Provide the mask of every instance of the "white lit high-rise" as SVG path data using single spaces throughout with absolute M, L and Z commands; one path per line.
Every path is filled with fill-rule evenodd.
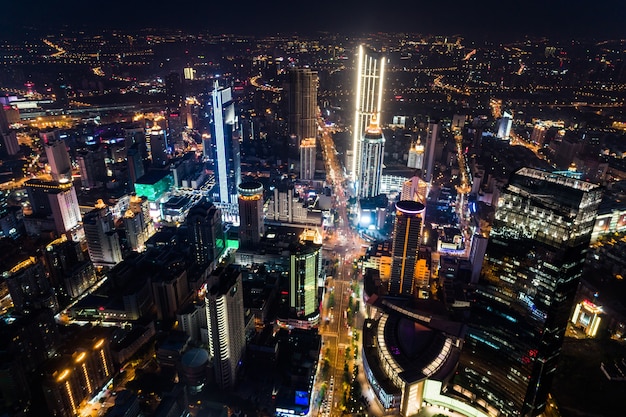
M 211 130 L 215 153 L 214 157 L 217 186 L 213 201 L 219 203 L 222 209 L 226 204 L 237 208 L 237 187 L 241 182 L 241 169 L 238 124 L 231 88 L 224 88 L 219 86 L 219 82 L 215 81 L 212 97 L 212 117 Z
M 380 186 L 383 164 L 385 139 L 381 128 L 379 127 L 377 118 L 373 115 L 370 124 L 363 134 L 361 144 L 361 164 L 362 169 L 357 182 L 358 194 L 360 198 L 368 198 L 375 197 L 380 194 Z
M 353 141 L 352 178 L 358 181 L 361 171 L 362 134 L 370 124 L 373 115 L 380 121 L 380 116 L 382 101 L 384 69 L 384 58 L 378 54 L 361 45 L 358 47 L 357 64 L 357 71 L 356 92 L 355 109 L 353 131 Z

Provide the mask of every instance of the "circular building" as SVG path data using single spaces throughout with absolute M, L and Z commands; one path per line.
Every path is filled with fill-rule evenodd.
M 191 391 L 195 393 L 199 392 L 207 381 L 209 358 L 208 352 L 205 349 L 195 348 L 186 352 L 181 359 L 181 376 Z

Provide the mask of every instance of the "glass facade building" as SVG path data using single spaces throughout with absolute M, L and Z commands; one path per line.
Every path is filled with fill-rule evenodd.
M 535 416 L 543 411 L 556 367 L 570 311 L 572 307 L 584 260 L 583 253 L 588 246 L 601 194 L 599 186 L 572 178 L 523 167 L 512 175 L 498 202 L 495 218 L 481 272 L 471 289 L 471 314 L 464 347 L 452 388 L 461 397 L 493 415 L 520 416 Z

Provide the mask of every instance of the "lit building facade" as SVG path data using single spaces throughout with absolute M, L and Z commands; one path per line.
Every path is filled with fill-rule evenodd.
M 380 117 L 382 102 L 385 59 L 376 53 L 371 51 L 360 45 L 358 49 L 357 60 L 357 77 L 355 109 L 353 131 L 353 144 L 352 151 L 353 155 L 351 171 L 352 177 L 355 181 L 359 179 L 361 171 L 362 134 L 370 124 L 373 115 L 380 121 Z
M 239 232 L 239 246 L 244 249 L 257 247 L 264 232 L 264 218 L 263 214 L 264 198 L 264 189 L 261 183 L 255 181 L 243 182 L 238 187 L 238 197 L 240 221 Z
M 80 347 L 76 349 L 74 353 L 63 356 L 49 373 L 44 374 L 43 390 L 51 417 L 73 417 L 80 414 L 81 408 L 113 377 L 114 369 L 109 348 L 109 344 L 106 338 L 100 338 L 79 343 Z
M 370 119 L 370 124 L 364 132 L 361 142 L 361 158 L 360 167 L 362 167 L 357 183 L 358 194 L 359 198 L 368 198 L 375 197 L 380 194 L 381 177 L 382 173 L 384 153 L 385 139 L 381 128 L 379 127 L 377 118 L 374 114 Z
M 218 267 L 208 278 L 205 300 L 208 332 L 209 357 L 212 362 L 217 384 L 223 389 L 233 387 L 236 381 L 237 372 L 245 350 L 245 329 L 243 303 L 243 295 L 241 271 L 233 265 L 225 267 Z
M 219 86 L 219 82 L 215 81 L 212 97 L 212 114 L 211 131 L 215 152 L 214 156 L 216 181 L 217 185 L 213 201 L 223 205 L 237 206 L 237 187 L 241 182 L 241 168 L 238 119 L 235 113 L 235 107 L 232 95 L 231 88 L 223 88 Z
M 316 150 L 316 138 L 304 138 L 300 143 L 300 180 L 313 180 L 315 172 Z
M 59 138 L 58 130 L 52 135 L 43 134 L 42 138 L 44 142 L 44 148 L 53 179 L 56 181 L 70 181 L 72 177 L 72 167 L 70 157 L 65 142 Z
M 122 261 L 123 258 L 118 234 L 115 230 L 113 217 L 108 207 L 98 207 L 84 215 L 83 226 L 90 258 L 95 266 L 104 266 L 111 267 Z
M 481 273 L 470 297 L 472 304 L 468 330 L 458 372 L 452 387 L 465 400 L 493 415 L 536 416 L 544 410 L 559 356 L 563 339 L 585 258 L 583 253 L 588 246 L 601 196 L 599 186 L 572 178 L 523 167 L 513 174 L 499 199 Z
M 146 139 L 150 157 L 152 161 L 152 165 L 156 167 L 164 167 L 168 162 L 168 144 L 166 131 L 157 124 L 156 124 L 147 130 Z
M 416 264 L 419 258 L 419 248 L 420 244 L 425 212 L 425 206 L 421 203 L 415 201 L 403 200 L 396 203 L 396 215 L 393 233 L 392 258 L 391 275 L 389 283 L 389 293 L 393 295 L 412 295 L 414 292 L 414 277 L 416 270 Z
M 425 150 L 425 157 L 422 166 L 422 175 L 425 182 L 432 183 L 436 156 L 436 149 L 440 133 L 440 127 L 438 122 L 429 122 Z
M 68 181 L 58 182 L 35 179 L 30 179 L 25 184 L 29 200 L 34 216 L 50 218 L 54 221 L 55 232 L 59 235 L 70 231 L 78 226 L 81 220 L 81 215 L 75 189 L 72 183 Z
M 14 307 L 16 311 L 24 313 L 43 308 L 49 308 L 56 313 L 59 309 L 57 298 L 47 276 L 46 271 L 42 262 L 34 257 L 30 257 L 25 260 L 19 262 L 8 271 L 3 272 L 2 276 L 5 282 Z
M 320 301 L 318 295 L 318 280 L 321 270 L 321 246 L 310 242 L 307 242 L 291 248 L 290 252 L 290 286 L 289 290 L 290 310 L 293 316 L 289 321 L 294 327 L 305 328 L 315 327 L 319 322 L 319 305 Z
M 423 168 L 424 158 L 424 154 L 425 150 L 424 146 L 418 138 L 418 142 L 410 147 L 407 162 L 407 168 L 421 169 Z

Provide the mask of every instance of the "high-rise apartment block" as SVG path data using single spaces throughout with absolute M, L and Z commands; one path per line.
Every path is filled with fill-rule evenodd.
M 290 248 L 290 272 L 289 279 L 290 285 L 289 289 L 290 311 L 293 316 L 289 318 L 305 324 L 298 324 L 297 327 L 308 327 L 312 325 L 316 325 L 319 319 L 319 305 L 320 301 L 318 295 L 318 281 L 321 270 L 321 246 L 310 242 L 303 242 Z
M 50 284 L 43 263 L 34 257 L 29 257 L 13 266 L 10 270 L 3 272 L 3 277 L 6 284 L 15 309 L 17 312 L 29 312 L 43 308 L 49 308 L 56 313 L 59 307 L 58 303 L 54 290 Z
M 382 102 L 384 73 L 385 59 L 378 54 L 367 49 L 361 44 L 358 49 L 357 62 L 357 77 L 355 110 L 353 130 L 353 157 L 351 170 L 352 172 L 352 177 L 355 181 L 360 178 L 361 170 L 362 134 L 370 124 L 372 116 L 375 116 L 378 121 L 381 121 L 380 117 Z
M 414 295 L 414 276 L 416 272 L 416 267 L 419 257 L 419 248 L 425 213 L 425 206 L 421 203 L 414 201 L 403 200 L 396 203 L 396 215 L 393 233 L 391 276 L 389 283 L 389 293 L 392 295 Z
M 528 168 L 521 168 L 513 174 L 499 199 L 481 273 L 470 297 L 472 303 L 469 326 L 459 365 L 459 371 L 454 381 L 455 392 L 478 408 L 490 414 L 513 416 L 535 416 L 543 412 L 555 372 L 569 316 L 585 258 L 584 252 L 588 246 L 602 192 L 599 186 L 572 178 Z
M 207 290 L 205 298 L 207 319 L 209 356 L 212 362 L 216 381 L 221 388 L 231 388 L 235 383 L 237 374 L 245 349 L 245 332 L 242 279 L 241 271 L 233 265 L 225 267 L 220 267 L 211 273 L 207 281 Z
M 83 221 L 83 226 L 87 243 L 90 258 L 94 265 L 112 267 L 123 260 L 119 237 L 114 227 L 113 217 L 108 207 L 104 206 L 100 206 L 85 214 Z

